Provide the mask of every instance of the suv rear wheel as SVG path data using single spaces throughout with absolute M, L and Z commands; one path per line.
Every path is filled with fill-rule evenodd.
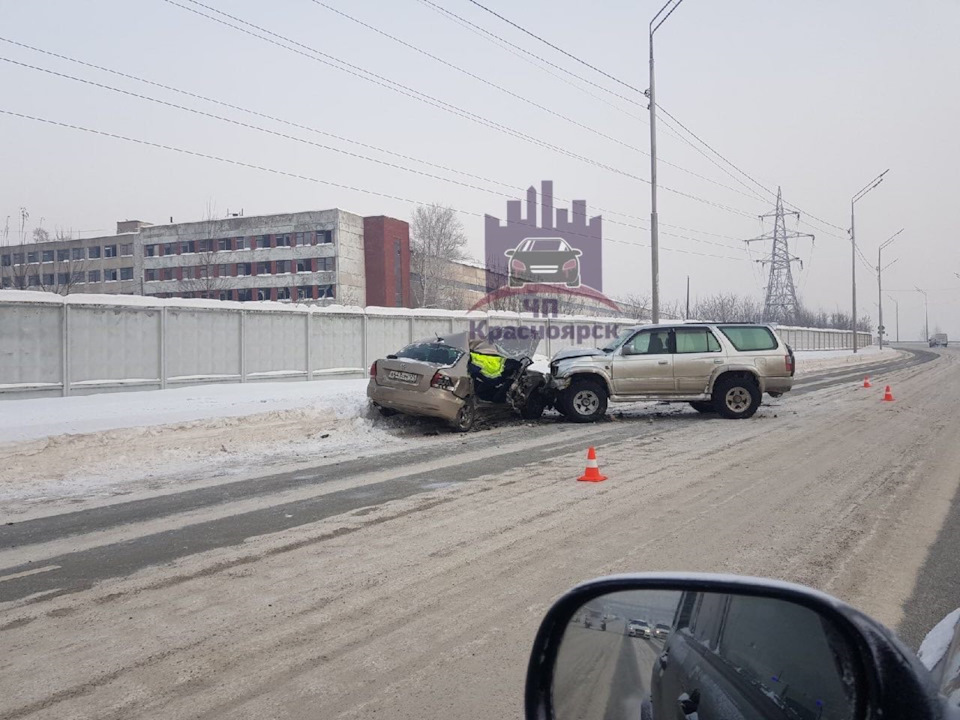
M 595 381 L 585 380 L 574 380 L 571 384 L 563 393 L 560 398 L 562 414 L 572 421 L 583 423 L 596 421 L 606 413 L 608 395 L 605 388 Z
M 714 386 L 713 399 L 714 408 L 722 417 L 730 419 L 743 419 L 751 417 L 757 410 L 761 402 L 761 394 L 756 382 L 752 379 L 732 376 L 734 377 L 721 377 Z

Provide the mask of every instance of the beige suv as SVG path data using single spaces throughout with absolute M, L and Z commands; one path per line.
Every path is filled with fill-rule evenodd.
M 600 349 L 575 348 L 560 352 L 551 361 L 551 385 L 555 395 L 553 405 L 569 419 L 578 422 L 593 422 L 605 414 L 608 402 L 648 400 L 688 403 L 700 413 L 717 412 L 723 417 L 735 419 L 751 417 L 760 405 L 763 392 L 776 398 L 792 388 L 795 365 L 793 351 L 766 325 L 705 323 L 693 324 L 636 326 L 625 331 L 610 345 Z

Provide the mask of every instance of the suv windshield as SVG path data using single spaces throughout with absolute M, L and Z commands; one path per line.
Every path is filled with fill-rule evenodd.
M 439 365 L 451 365 L 457 363 L 464 351 L 442 343 L 416 343 L 405 347 L 396 353 L 396 358 L 409 359 Z
M 623 331 L 609 344 L 600 349 L 604 352 L 612 352 L 616 350 L 624 344 L 635 333 L 635 329 L 628 329 Z

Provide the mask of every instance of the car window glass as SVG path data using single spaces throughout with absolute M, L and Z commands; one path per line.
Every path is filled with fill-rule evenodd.
M 762 326 L 721 326 L 720 329 L 738 351 L 749 351 L 772 350 L 777 348 L 777 340 L 769 328 Z
M 694 353 L 711 352 L 719 351 L 719 344 L 707 328 L 677 328 L 675 333 L 676 341 L 676 351 L 678 354 L 683 353 Z
M 656 331 L 644 331 L 639 333 L 631 340 L 627 343 L 631 349 L 631 354 L 669 354 L 669 330 L 658 330 Z
M 561 240 L 553 239 L 542 239 L 534 241 L 532 249 L 538 251 L 558 251 L 563 249 Z
M 417 343 L 406 347 L 396 353 L 396 358 L 408 359 L 440 365 L 451 365 L 457 362 L 462 354 L 461 350 L 444 344 L 436 343 Z
M 809 717 L 823 720 L 846 719 L 852 716 L 852 688 L 845 686 L 841 679 L 844 675 L 843 668 L 850 659 L 837 656 L 838 649 L 847 646 L 839 639 L 830 643 L 836 632 L 814 612 L 794 604 L 744 596 L 731 596 L 720 642 L 719 655 L 750 682 L 779 704 L 791 708 L 798 717 Z
M 714 593 L 704 595 L 699 607 L 695 621 L 692 629 L 694 637 L 702 644 L 712 649 L 716 647 L 727 599 L 726 595 Z

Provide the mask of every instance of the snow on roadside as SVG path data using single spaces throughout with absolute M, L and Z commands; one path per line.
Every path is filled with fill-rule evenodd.
M 897 358 L 899 352 L 893 348 L 885 347 L 882 353 L 877 345 L 871 345 L 861 349 L 855 354 L 850 350 L 795 351 L 798 376 L 831 369 L 844 368 L 853 365 Z
M 200 481 L 218 481 L 257 470 L 386 451 L 401 440 L 387 430 L 389 424 L 372 415 L 365 395 L 366 380 L 342 379 L 315 382 L 212 385 L 157 391 L 102 394 L 79 397 L 3 401 L 0 417 L 0 505 L 10 512 L 24 512 L 37 503 L 72 498 L 99 498 L 179 487 Z

